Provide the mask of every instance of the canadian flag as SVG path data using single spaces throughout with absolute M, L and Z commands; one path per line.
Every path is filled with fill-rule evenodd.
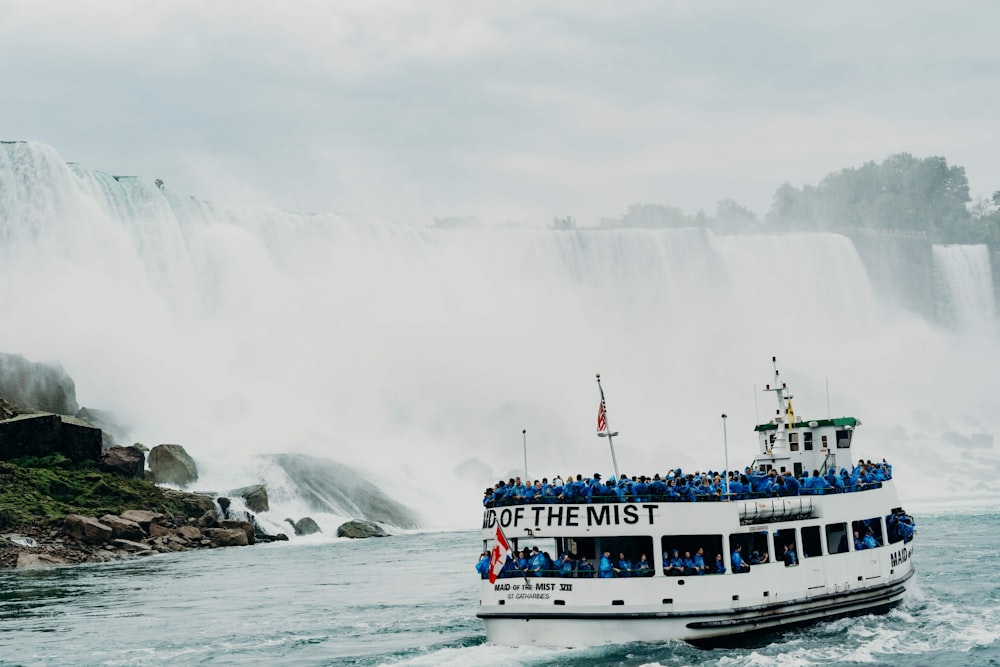
M 492 551 L 490 560 L 489 581 L 492 585 L 495 582 L 511 553 L 509 545 L 501 527 L 498 524 L 496 529 L 495 544 Z

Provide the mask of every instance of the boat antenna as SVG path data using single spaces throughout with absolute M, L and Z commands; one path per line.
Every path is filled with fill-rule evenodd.
M 721 416 L 723 425 L 724 443 L 724 461 L 725 465 L 724 482 L 726 486 L 726 501 L 730 501 L 729 484 L 729 479 L 730 473 L 728 461 L 728 453 L 727 422 L 727 416 L 724 412 Z
M 830 407 L 829 379 L 825 377 L 826 385 L 826 394 L 828 413 L 828 418 L 832 420 L 832 413 Z
M 606 403 L 600 379 L 600 372 L 596 376 L 601 398 L 600 403 L 597 422 L 598 436 L 608 438 L 613 464 L 616 479 L 620 478 L 615 452 L 613 445 L 613 437 L 618 435 L 618 431 L 611 431 L 607 417 Z
M 755 424 L 759 424 L 760 422 L 759 414 L 758 397 L 757 395 L 758 391 L 755 383 L 753 389 L 755 409 Z
M 522 429 L 522 433 L 524 456 L 524 473 L 526 481 L 528 480 L 527 453 L 526 440 L 526 429 Z

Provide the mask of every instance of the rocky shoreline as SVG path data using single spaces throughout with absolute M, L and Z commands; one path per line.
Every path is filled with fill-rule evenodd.
M 0 569 L 109 561 L 197 549 L 243 546 L 289 539 L 285 533 L 268 534 L 255 519 L 256 514 L 270 511 L 267 490 L 261 483 L 221 492 L 177 490 L 190 488 L 198 482 L 198 466 L 181 444 L 160 444 L 149 449 L 139 443 L 126 447 L 116 442 L 129 436 L 109 412 L 77 406 L 74 381 L 57 365 L 32 363 L 19 355 L 0 353 Z M 271 462 L 297 483 L 308 505 L 327 512 L 330 506 L 353 508 L 361 517 L 344 523 L 337 531 L 337 537 L 361 538 L 387 536 L 379 522 L 406 529 L 418 525 L 409 510 L 386 496 L 350 468 L 328 460 L 286 453 L 269 456 Z M 309 517 L 285 520 L 297 536 L 320 532 L 319 526 Z
M 213 498 L 208 495 L 163 489 L 155 489 L 161 493 L 165 511 L 142 509 L 126 509 L 116 513 L 106 513 L 98 517 L 75 513 L 37 523 L 20 521 L 0 533 L 0 568 L 24 568 L 55 565 L 103 562 L 197 549 L 252 545 L 257 543 L 288 540 L 286 534 L 269 535 L 258 526 L 251 515 L 246 519 L 230 515 L 228 498 Z M 3 463 L 0 478 L 9 478 L 12 466 Z M 259 495 L 262 487 L 253 491 Z

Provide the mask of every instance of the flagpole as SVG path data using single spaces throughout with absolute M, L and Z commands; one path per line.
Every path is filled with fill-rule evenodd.
M 528 478 L 527 460 L 526 437 L 526 429 L 522 429 L 523 444 L 524 450 L 524 469 L 525 481 L 527 484 Z
M 726 500 L 730 501 L 729 484 L 729 479 L 731 475 L 731 471 L 729 470 L 728 459 L 728 449 L 727 426 L 727 416 L 724 412 L 721 416 L 723 425 L 724 437 L 724 447 L 725 475 L 724 482 L 726 485 Z
M 603 390 L 600 380 L 600 375 L 598 372 L 596 376 L 601 398 L 601 408 L 604 418 L 604 423 L 605 429 L 598 432 L 598 436 L 608 438 L 613 464 L 616 480 L 620 477 L 613 443 L 613 437 L 619 434 L 616 432 L 612 432 L 607 419 L 606 406 Z

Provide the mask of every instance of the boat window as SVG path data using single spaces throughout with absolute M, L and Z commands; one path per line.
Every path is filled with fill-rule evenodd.
M 805 432 L 803 435 L 803 442 L 804 450 L 809 451 L 813 450 L 813 432 Z
M 889 539 L 889 544 L 893 544 L 903 541 L 903 535 L 904 531 L 899 527 L 899 514 L 885 514 L 885 536 L 888 541 Z
M 849 550 L 849 542 L 846 523 L 836 523 L 826 525 L 827 550 L 829 554 L 834 554 L 847 553 Z
M 802 543 L 800 557 L 805 558 L 817 557 L 822 555 L 822 550 L 820 534 L 820 526 L 807 526 L 802 528 L 801 536 Z
M 789 447 L 790 451 L 799 451 L 798 433 L 790 433 L 788 436 Z
M 736 550 L 737 545 L 741 547 L 741 557 L 746 564 L 751 566 L 756 565 L 760 565 L 771 561 L 770 552 L 768 541 L 768 535 L 766 531 L 756 531 L 749 533 L 743 533 L 730 535 L 730 553 Z
M 862 548 L 867 549 L 881 547 L 884 543 L 881 518 L 877 517 L 852 522 L 852 529 L 854 533 L 856 548 L 857 550 L 857 541 L 861 540 Z
M 822 449 L 826 450 L 827 448 L 828 450 L 828 436 L 826 435 L 822 435 L 821 438 Z
M 850 448 L 853 431 L 848 429 L 843 429 L 836 432 L 837 444 L 837 449 L 845 449 Z
M 793 566 L 798 564 L 798 555 L 799 551 L 796 542 L 796 530 L 793 528 L 786 528 L 773 531 L 773 539 L 775 551 L 775 558 L 784 562 L 786 566 Z
M 655 565 L 653 561 L 653 538 L 645 535 L 628 535 L 620 537 L 610 537 L 578 538 L 582 541 L 589 540 L 594 546 L 594 567 L 598 569 L 605 551 L 611 553 L 611 564 L 615 577 L 651 577 L 655 572 Z M 639 568 L 644 556 L 650 567 L 641 572 Z M 625 568 L 621 567 L 622 555 L 627 562 Z
M 713 572 L 718 555 L 723 554 L 723 535 L 666 535 L 661 538 L 661 546 L 663 557 L 660 567 L 661 573 L 673 576 L 680 576 L 686 573 L 683 569 L 678 570 L 676 564 L 671 562 L 674 557 L 674 550 L 678 551 L 676 558 L 684 559 L 688 553 L 692 559 L 701 550 L 701 555 L 706 569 L 704 573 L 708 574 Z M 725 554 L 721 559 L 725 562 Z M 687 574 L 697 574 L 688 571 Z
M 653 539 L 648 536 L 624 536 L 620 537 L 572 537 L 543 539 L 539 538 L 516 538 L 510 541 L 516 560 L 523 553 L 527 566 L 525 573 L 516 572 L 509 576 L 570 577 L 597 578 L 602 556 L 605 550 L 610 552 L 613 567 L 617 570 L 614 576 L 651 576 L 655 573 Z M 624 573 L 620 567 L 621 553 L 630 564 Z M 644 553 L 649 564 L 648 569 L 639 567 Z M 532 555 L 536 546 L 539 553 L 545 554 L 544 558 L 535 559 Z M 579 567 L 586 562 L 584 569 Z
M 907 530 L 908 526 L 912 526 L 912 521 L 908 516 L 901 512 L 888 515 L 885 516 L 886 530 L 886 536 L 889 544 L 894 544 L 904 540 L 907 533 L 912 533 L 912 529 Z M 900 526 L 901 521 L 907 525 Z

